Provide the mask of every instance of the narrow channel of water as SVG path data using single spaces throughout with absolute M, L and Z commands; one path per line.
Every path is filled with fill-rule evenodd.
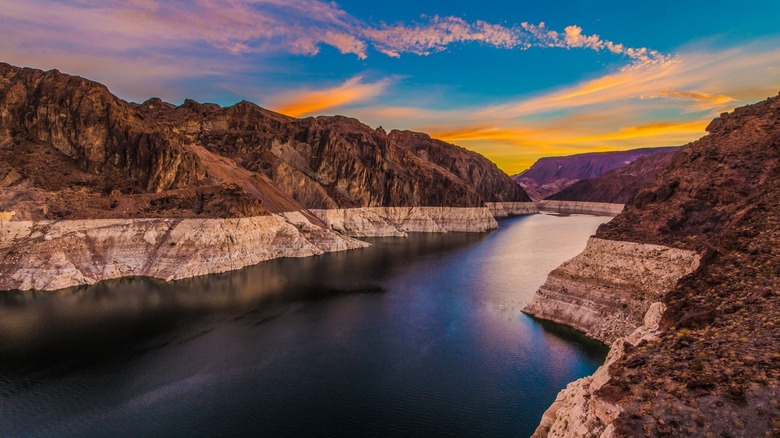
M 561 326 L 540 324 L 519 312 L 551 270 L 583 249 L 588 236 L 608 217 L 535 215 L 500 221 L 501 229 L 485 234 L 419 234 L 404 238 L 372 239 L 370 248 L 310 258 L 275 260 L 235 272 L 167 283 L 146 279 L 128 279 L 50 293 L 0 293 L 0 436 L 414 436 L 433 435 L 528 437 L 559 390 L 575 379 L 592 373 L 604 359 L 607 348 Z

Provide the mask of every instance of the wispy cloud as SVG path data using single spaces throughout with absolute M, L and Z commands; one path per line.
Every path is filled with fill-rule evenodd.
M 461 18 L 452 16 L 423 18 L 420 22 L 371 25 L 349 14 L 334 3 L 317 0 L 227 0 L 220 2 L 205 0 L 184 1 L 178 0 L 167 1 L 141 0 L 130 1 L 64 0 L 60 1 L 32 0 L 21 2 L 1 0 L 0 17 L 5 28 L 6 49 L 50 47 L 56 45 L 77 49 L 122 51 L 141 50 L 174 50 L 203 44 L 222 52 L 237 54 L 269 51 L 282 49 L 295 54 L 316 55 L 322 45 L 329 45 L 343 52 L 365 60 L 371 47 L 388 56 L 397 57 L 403 54 L 428 55 L 445 49 L 455 43 L 477 42 L 503 49 L 526 49 L 532 47 L 584 48 L 599 51 L 604 50 L 641 60 L 663 57 L 659 52 L 645 48 L 628 48 L 595 35 L 584 34 L 581 27 L 572 25 L 559 32 L 547 29 L 543 23 L 535 24 L 524 23 L 511 27 L 480 21 L 469 22 Z
M 392 82 L 389 77 L 375 82 L 364 82 L 362 75 L 350 79 L 338 86 L 324 89 L 298 91 L 294 93 L 288 93 L 278 97 L 279 103 L 271 106 L 279 112 L 294 117 L 316 113 L 335 108 L 342 108 L 348 105 L 369 100 L 383 93 Z

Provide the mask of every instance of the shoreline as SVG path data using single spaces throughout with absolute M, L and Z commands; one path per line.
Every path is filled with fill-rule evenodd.
M 499 227 L 490 208 L 486 207 L 377 207 L 307 211 L 324 222 L 327 228 L 312 223 L 311 219 L 299 211 L 244 218 L 175 218 L 102 219 L 43 221 L 14 221 L 11 214 L 5 214 L 0 225 L 0 291 L 49 291 L 97 283 L 104 280 L 128 277 L 148 277 L 168 281 L 235 270 L 269 260 L 284 257 L 304 257 L 370 246 L 356 237 L 406 236 L 408 232 L 485 232 Z M 532 202 L 522 208 L 516 205 L 510 206 L 512 211 L 533 211 Z

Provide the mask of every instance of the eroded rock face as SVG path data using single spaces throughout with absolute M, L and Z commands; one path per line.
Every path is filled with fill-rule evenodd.
M 486 208 L 430 207 L 371 207 L 367 208 L 318 210 L 309 210 L 316 216 L 321 219 L 333 230 L 354 237 L 371 237 L 404 236 L 409 232 L 482 232 L 497 228 L 498 225 L 490 209 Z
M 233 270 L 278 257 L 301 257 L 368 246 L 362 242 L 313 225 L 299 213 L 287 213 L 300 216 L 287 220 L 277 215 L 243 218 L 213 219 L 122 219 L 47 221 L 5 221 L 0 224 L 0 290 L 53 290 L 127 276 L 147 276 L 168 280 L 172 280 Z
M 624 204 L 619 204 L 599 202 L 562 201 L 554 200 L 543 200 L 536 203 L 540 211 L 562 214 L 587 214 L 594 215 L 615 216 L 621 213 L 624 208 Z
M 777 352 L 780 348 L 780 302 L 777 298 L 780 285 L 780 141 L 780 96 L 721 115 L 708 126 L 709 135 L 684 147 L 655 181 L 639 192 L 620 215 L 600 228 L 595 237 L 618 244 L 661 245 L 700 254 L 698 268 L 675 283 L 659 300 L 666 306 L 654 337 L 634 343 L 614 344 L 606 370 L 599 368 L 599 387 L 592 387 L 588 377 L 560 396 L 554 413 L 547 415 L 539 431 L 540 436 L 578 436 L 582 424 L 592 428 L 593 435 L 626 437 L 641 436 L 731 436 L 740 437 L 773 436 L 780 425 L 780 369 Z M 582 288 L 571 287 L 571 293 L 558 285 L 550 288 L 555 294 L 548 304 L 553 309 L 559 301 L 573 309 L 598 307 L 602 296 L 598 285 Z M 583 326 L 609 327 L 608 322 L 625 312 L 618 309 L 602 307 L 603 314 L 572 311 L 573 319 L 583 315 Z M 618 409 L 605 416 L 596 412 L 603 403 Z M 618 301 L 626 294 L 614 294 Z
M 544 285 L 538 290 L 530 304 L 523 309 L 525 313 L 571 326 L 604 343 L 610 344 L 618 338 L 626 336 L 642 325 L 643 317 L 652 303 L 660 300 L 666 292 L 672 289 L 679 279 L 698 268 L 700 259 L 697 252 L 654 245 L 606 240 L 592 237 L 579 255 L 563 264 L 550 273 Z
M 641 342 L 649 342 L 658 338 L 660 319 L 666 307 L 662 302 L 654 302 L 644 315 L 643 324 L 627 336 L 616 339 L 611 345 L 609 354 L 605 361 L 593 375 L 585 377 L 571 383 L 557 395 L 555 402 L 544 413 L 540 424 L 532 436 L 534 438 L 569 438 L 592 437 L 611 438 L 616 436 L 614 422 L 622 411 L 621 406 L 599 397 L 598 392 L 610 378 L 609 370 L 611 365 L 624 357 L 626 349 L 636 346 Z
M 187 100 L 178 107 L 154 98 L 140 104 L 127 103 L 113 96 L 104 86 L 82 78 L 0 63 L 0 185 L 13 189 L 15 194 L 0 199 L 0 210 L 16 210 L 20 216 L 38 219 L 146 217 L 166 217 L 168 211 L 175 211 L 174 217 L 239 217 L 300 210 L 304 208 L 343 208 L 393 206 L 430 206 L 483 207 L 485 202 L 518 202 L 530 200 L 520 187 L 488 160 L 478 154 L 428 137 L 424 134 L 373 129 L 354 119 L 340 116 L 296 119 L 269 111 L 245 101 L 227 108 Z

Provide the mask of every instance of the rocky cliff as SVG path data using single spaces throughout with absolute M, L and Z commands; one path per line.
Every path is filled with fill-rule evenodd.
M 623 151 L 578 154 L 567 156 L 542 158 L 533 164 L 531 168 L 513 177 L 526 191 L 535 200 L 540 200 L 565 189 L 579 181 L 597 177 L 611 170 L 625 166 L 641 157 L 671 152 L 679 149 L 675 147 L 660 147 L 658 148 L 646 148 Z M 572 200 L 595 201 L 593 199 L 572 199 Z M 597 202 L 613 202 L 611 201 L 596 201 Z
M 5 189 L 0 204 L 0 210 L 16 211 L 17 218 L 40 219 L 134 217 L 241 217 L 313 208 L 343 208 L 393 206 L 483 207 L 485 202 L 522 202 L 530 199 L 510 178 L 484 157 L 419 133 L 393 131 L 389 136 L 381 128 L 373 129 L 356 120 L 339 116 L 295 119 L 243 102 L 226 108 L 187 100 L 178 107 L 153 98 L 139 105 L 125 102 L 112 95 L 104 86 L 88 80 L 51 71 L 18 68 L 0 62 L 0 181 Z
M 624 204 L 620 204 L 599 202 L 566 201 L 552 200 L 544 200 L 535 202 L 539 210 L 543 212 L 562 214 L 583 214 L 607 216 L 615 216 L 622 212 L 624 208 Z
M 683 148 L 656 180 L 640 191 L 619 216 L 601 227 L 595 237 L 616 245 L 659 245 L 666 252 L 680 250 L 698 255 L 699 266 L 675 282 L 666 282 L 656 295 L 665 307 L 653 336 L 632 343 L 628 324 L 613 335 L 630 335 L 616 339 L 609 361 L 594 375 L 597 385 L 585 381 L 571 385 L 559 395 L 559 400 L 546 415 L 536 436 L 580 436 L 584 424 L 594 436 L 775 436 L 780 427 L 780 325 L 780 173 L 780 96 L 717 117 L 707 128 L 709 135 Z M 603 303 L 603 290 L 586 283 L 597 283 L 603 274 L 583 272 L 576 286 L 555 288 L 553 300 L 545 300 L 543 291 L 535 300 L 546 306 L 566 306 L 573 318 L 561 317 L 557 320 L 577 327 L 579 315 L 593 316 L 582 328 L 611 326 L 608 321 L 625 313 L 621 294 L 616 295 L 615 303 L 590 312 Z M 637 273 L 620 269 L 609 274 L 629 282 Z M 650 298 L 631 312 L 650 311 Z M 646 276 L 652 280 L 663 271 L 650 268 Z M 547 282 L 553 285 L 561 283 L 555 272 Z M 604 416 L 603 406 L 611 406 L 611 412 Z M 564 264 L 558 271 L 569 271 Z
M 138 105 L 114 97 L 104 85 L 53 70 L 47 72 L 0 63 L 0 224 L 6 232 L 0 239 L 0 289 L 49 289 L 89 283 L 125 275 L 143 275 L 171 279 L 238 268 L 273 257 L 309 255 L 363 246 L 347 236 L 403 235 L 407 232 L 483 231 L 497 227 L 491 211 L 513 214 L 535 210 L 527 195 L 512 179 L 480 155 L 416 132 L 375 130 L 354 119 L 339 116 L 294 119 L 244 101 L 227 108 L 188 100 L 178 107 L 154 98 Z
M 628 202 L 643 188 L 654 181 L 663 170 L 671 164 L 675 151 L 640 157 L 629 164 L 612 170 L 596 177 L 579 181 L 561 191 L 548 196 L 546 200 L 610 203 L 617 204 L 624 204 Z

